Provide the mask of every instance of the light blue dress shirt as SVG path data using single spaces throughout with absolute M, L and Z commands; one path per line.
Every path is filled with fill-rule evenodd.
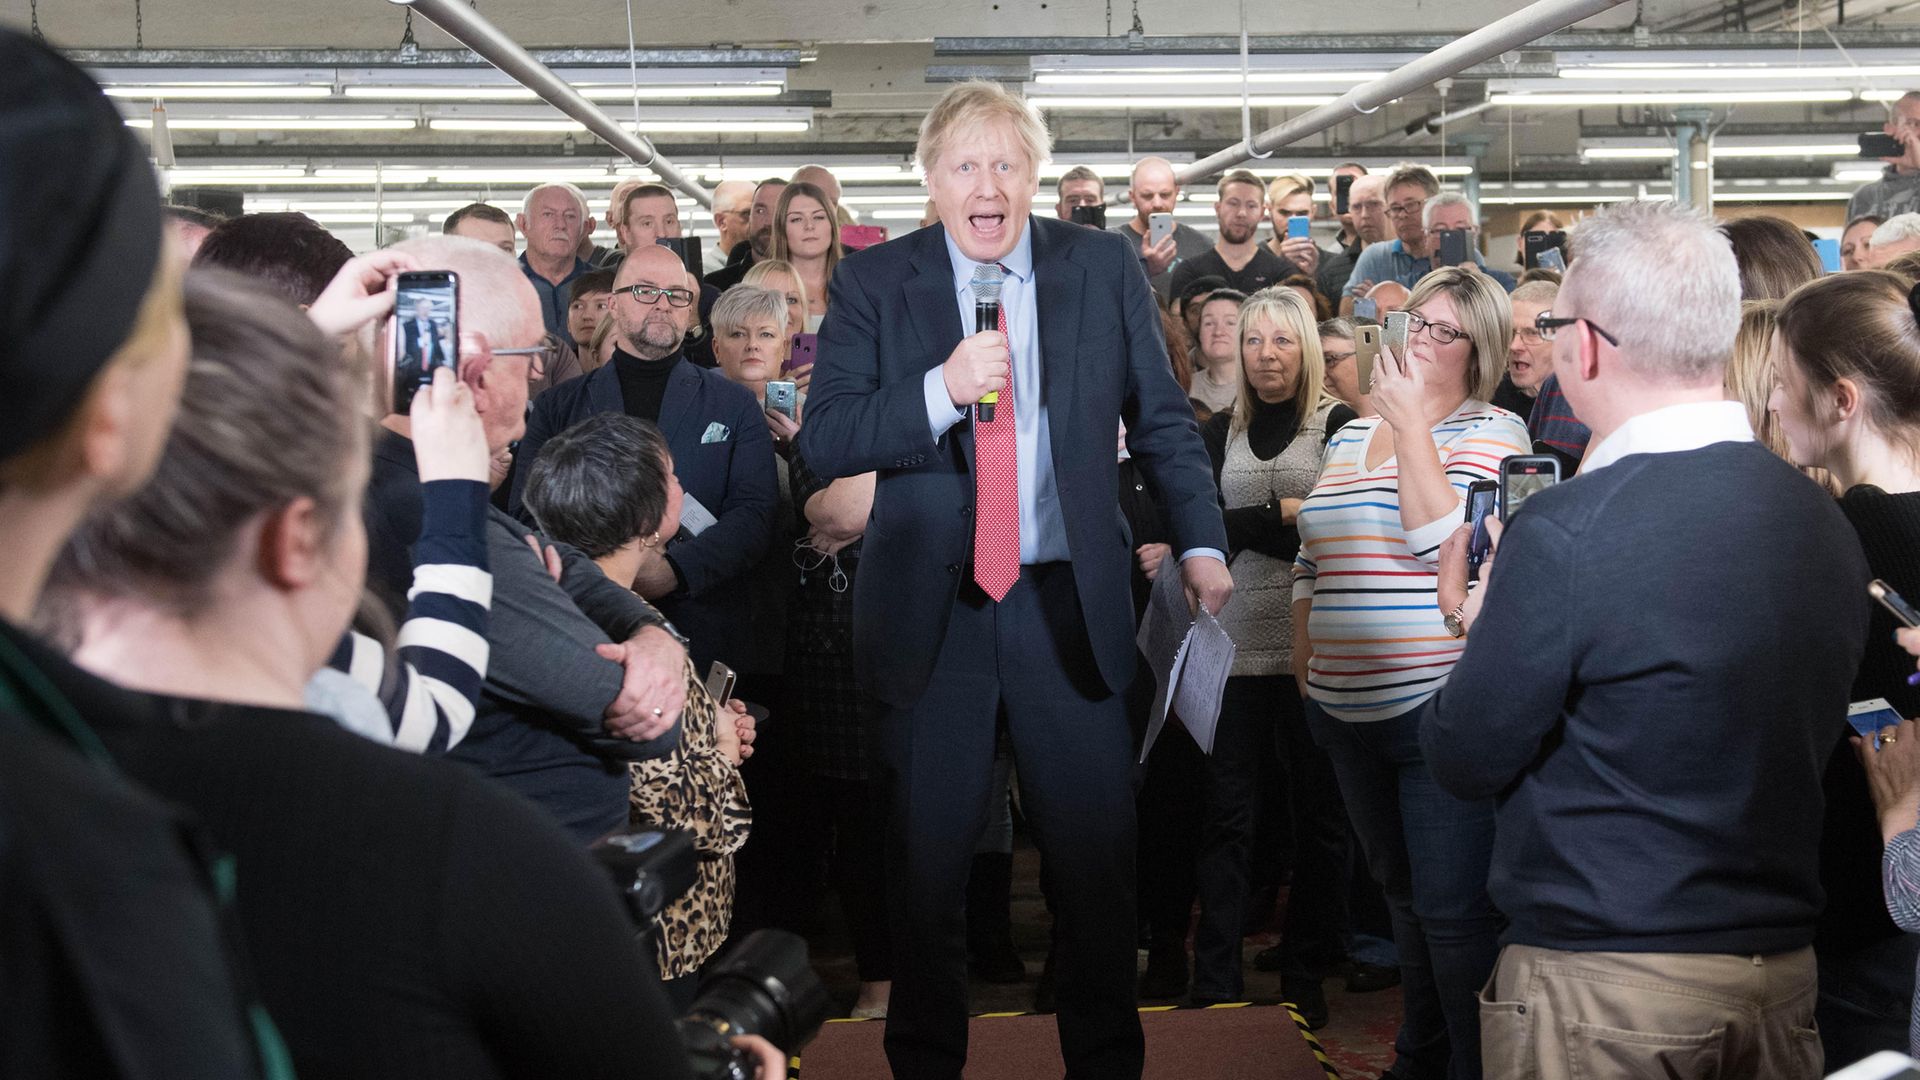
M 1020 563 L 1027 564 L 1070 559 L 1052 459 L 1048 413 L 1044 397 L 1032 248 L 1032 229 L 1029 221 L 1014 249 L 998 262 L 1006 271 L 999 300 L 1007 321 L 1013 375 L 1019 493 Z M 923 391 L 931 434 L 936 441 L 969 413 L 952 405 L 944 380 L 943 365 L 936 365 L 923 376 Z M 971 281 L 979 264 L 963 254 L 950 234 L 944 237 L 953 270 L 955 296 L 965 337 L 974 334 L 975 300 Z M 1224 552 L 1201 548 L 1182 553 L 1181 560 L 1204 554 L 1225 562 Z

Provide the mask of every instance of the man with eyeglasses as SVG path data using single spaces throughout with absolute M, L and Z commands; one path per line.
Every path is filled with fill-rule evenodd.
M 1210 276 L 1222 278 L 1230 288 L 1249 296 L 1293 274 L 1295 264 L 1277 255 L 1258 240 L 1258 228 L 1265 215 L 1265 184 L 1249 170 L 1238 169 L 1229 172 L 1217 183 L 1217 197 L 1214 208 L 1218 225 L 1218 240 L 1207 252 L 1182 262 L 1172 275 L 1171 295 L 1182 295 L 1186 286 L 1197 278 Z
M 728 180 L 714 186 L 711 213 L 719 236 L 714 246 L 706 252 L 705 272 L 711 273 L 731 264 L 735 248 L 749 242 L 753 200 L 755 186 L 752 182 L 741 180 Z
M 630 591 L 612 584 L 585 555 L 561 546 L 550 555 L 559 579 L 528 545 L 529 529 L 500 510 L 492 509 L 486 527 L 493 580 L 486 684 L 470 729 L 449 755 L 543 807 L 583 845 L 627 822 L 627 762 L 665 755 L 678 746 L 687 652 L 663 614 Z M 407 241 L 392 249 L 409 266 L 450 270 L 460 276 L 461 378 L 469 384 L 493 454 L 503 453 L 525 429 L 531 367 L 552 361 L 534 293 L 513 261 L 482 240 L 433 235 Z M 372 450 L 371 473 L 364 503 L 367 543 L 367 586 L 397 619 L 405 615 L 426 498 L 412 447 L 409 415 L 387 415 Z
M 716 372 L 689 362 L 683 347 L 694 315 L 696 282 L 669 249 L 650 245 L 635 248 L 619 268 L 610 305 L 616 344 L 612 361 L 581 378 L 554 387 L 535 401 L 517 456 L 531 462 L 550 437 L 597 413 L 618 412 L 657 424 L 666 436 L 685 497 L 681 534 L 670 540 L 663 560 L 651 563 L 631 585 L 636 593 L 655 603 L 689 641 L 693 659 L 703 672 L 715 659 L 735 663 L 750 632 L 749 573 L 764 558 L 772 541 L 778 498 L 773 446 L 761 408 L 751 391 Z M 522 497 L 526 471 L 518 470 L 509 499 L 510 513 L 526 518 Z M 743 684 L 742 696 L 757 692 Z
M 1815 1009 L 1820 989 L 1813 940 L 1826 898 L 1822 885 L 1823 778 L 1836 751 L 1867 632 L 1866 567 L 1856 535 L 1833 498 L 1756 440 L 1743 405 L 1726 399 L 1724 378 L 1741 320 L 1741 280 L 1731 246 L 1710 217 L 1681 204 L 1637 200 L 1605 206 L 1580 223 L 1578 254 L 1551 311 L 1536 318 L 1566 392 L 1597 438 L 1582 476 L 1528 495 L 1469 590 L 1465 526 L 1443 544 L 1436 598 L 1463 650 L 1448 680 L 1420 714 L 1420 747 L 1437 785 L 1459 800 L 1492 799 L 1496 829 L 1487 893 L 1510 922 L 1479 1007 L 1483 1059 L 1497 1076 L 1733 1076 L 1815 1080 L 1824 1073 Z
M 780 198 L 787 184 L 787 180 L 778 176 L 763 179 L 755 185 L 748 210 L 746 244 L 736 244 L 728 253 L 728 265 L 706 275 L 705 284 L 723 292 L 740 283 L 753 264 L 769 257 L 773 224 Z
M 1901 155 L 1881 159 L 1887 166 L 1883 177 L 1858 189 L 1848 204 L 1847 218 L 1850 222 L 1862 216 L 1871 215 L 1885 220 L 1904 213 L 1920 212 L 1920 91 L 1909 91 L 1890 105 L 1888 119 L 1882 130 L 1902 143 Z
M 1439 193 L 1439 180 L 1430 170 L 1416 164 L 1402 164 L 1386 177 L 1384 188 L 1386 217 L 1395 238 L 1368 246 L 1356 260 L 1343 290 L 1341 314 L 1351 315 L 1353 298 L 1366 294 L 1367 289 L 1380 282 L 1395 281 L 1409 288 L 1434 267 L 1431 260 L 1433 241 L 1428 233 L 1424 212 L 1427 200 Z M 1362 215 L 1356 211 L 1356 224 L 1362 220 Z M 1350 190 L 1350 207 L 1356 194 Z
M 1490 404 L 1510 410 L 1525 419 L 1532 413 L 1542 383 L 1551 373 L 1551 346 L 1535 325 L 1536 317 L 1550 309 L 1558 291 L 1558 286 L 1548 281 L 1534 281 L 1518 287 L 1510 296 L 1511 334 L 1508 351 L 1508 369 L 1490 400 Z

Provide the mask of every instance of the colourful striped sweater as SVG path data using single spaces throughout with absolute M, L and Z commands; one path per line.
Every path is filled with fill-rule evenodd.
M 1400 522 L 1398 459 L 1391 456 L 1371 471 L 1364 467 L 1369 441 L 1382 422 L 1376 416 L 1348 424 L 1329 440 L 1320 478 L 1297 515 L 1301 544 L 1295 565 L 1293 600 L 1311 599 L 1309 695 L 1333 716 L 1350 722 L 1384 719 L 1416 708 L 1440 687 L 1465 645 L 1447 633 L 1435 598 L 1439 547 L 1464 519 L 1464 496 L 1471 481 L 1497 478 L 1502 459 L 1531 450 L 1526 430 L 1518 416 L 1471 398 L 1432 429 L 1445 474 L 1461 499 L 1450 513 L 1409 533 Z

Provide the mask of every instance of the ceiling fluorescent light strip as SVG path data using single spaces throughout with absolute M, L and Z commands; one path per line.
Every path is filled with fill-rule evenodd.
M 1238 85 L 1242 80 L 1241 73 L 1224 71 L 1152 72 L 1113 71 L 1109 72 L 1042 72 L 1034 74 L 1034 82 L 1040 85 L 1149 87 L 1198 85 Z M 1247 74 L 1246 81 L 1255 85 L 1301 84 L 1313 85 L 1328 84 L 1356 85 L 1385 76 L 1386 71 L 1304 71 L 1270 72 L 1252 71 Z
M 323 85 L 280 85 L 274 86 L 252 85 L 218 86 L 202 85 L 122 85 L 103 87 L 103 92 L 110 98 L 138 100 L 162 99 L 172 101 L 199 100 L 226 100 L 235 101 L 258 100 L 304 100 L 328 98 L 332 96 L 332 87 Z
M 356 100 L 419 102 L 479 101 L 534 102 L 538 97 L 526 88 L 485 86 L 373 86 L 358 85 L 344 87 L 343 97 Z M 783 85 L 760 85 L 688 86 L 641 86 L 637 95 L 644 100 L 747 99 L 779 96 L 785 91 Z M 574 88 L 593 101 L 630 101 L 636 95 L 632 87 L 597 86 Z
M 172 130 L 241 131 L 344 131 L 411 130 L 418 126 L 413 119 L 345 117 L 335 119 L 313 118 L 169 118 L 168 127 Z M 129 128 L 151 129 L 152 119 L 135 118 L 124 121 Z
M 1895 78 L 1910 79 L 1920 75 L 1920 65 L 1898 65 L 1871 67 L 1758 65 L 1747 67 L 1721 67 L 1689 65 L 1683 67 L 1651 66 L 1640 67 L 1624 64 L 1619 66 L 1562 68 L 1557 74 L 1563 80 L 1618 80 L 1631 79 L 1640 82 L 1670 80 L 1731 81 L 1766 81 L 1791 84 L 1795 79 L 1829 79 L 1856 82 L 1878 78 Z
M 1569 93 L 1551 92 L 1494 93 L 1489 100 L 1495 107 L 1567 107 L 1621 105 L 1661 105 L 1771 103 L 1820 103 L 1849 101 L 1855 96 L 1849 90 L 1800 90 L 1796 91 L 1674 91 Z
M 1239 109 L 1243 102 L 1239 96 L 1173 95 L 1138 96 L 1054 96 L 1029 93 L 1026 100 L 1043 109 L 1121 110 L 1126 109 Z M 1330 95 L 1252 95 L 1249 103 L 1256 108 L 1303 108 L 1321 106 L 1336 99 Z
M 643 122 L 637 126 L 629 120 L 623 124 L 629 131 L 672 133 L 801 133 L 809 130 L 810 122 L 803 120 L 742 119 L 738 120 L 713 119 L 709 120 L 660 120 Z M 431 130 L 533 134 L 544 133 L 584 133 L 584 125 L 568 120 L 522 120 L 441 118 L 428 121 Z

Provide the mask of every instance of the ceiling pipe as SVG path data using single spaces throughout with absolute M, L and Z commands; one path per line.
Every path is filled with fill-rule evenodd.
M 712 207 L 712 193 L 679 170 L 672 162 L 658 154 L 652 143 L 640 134 L 627 130 L 462 0 L 388 0 L 398 6 L 410 7 L 558 110 L 584 125 L 588 130 L 641 167 L 650 168 L 666 184 L 695 199 L 703 207 Z
M 1532 4 L 1462 37 L 1375 80 L 1355 88 L 1328 103 L 1178 170 L 1176 177 L 1181 184 L 1191 184 L 1357 117 L 1376 112 L 1380 107 L 1545 36 L 1618 6 L 1626 0 L 1537 0 Z

